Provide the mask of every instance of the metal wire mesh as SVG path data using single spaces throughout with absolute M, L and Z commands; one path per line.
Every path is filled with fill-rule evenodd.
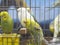
M 28 0 L 30 1 L 26 0 L 25 0 L 21 1 L 23 0 L 18 1 L 20 0 L 15 1 L 17 0 L 1 0 L 0 7 L 0 12 L 6 10 L 4 11 L 8 11 L 10 14 L 10 15 L 14 21 L 14 26 L 13 33 L 18 33 L 18 29 L 21 28 L 22 28 L 22 26 L 19 21 L 18 18 L 17 9 L 20 7 L 30 8 L 30 12 L 41 26 L 43 30 L 44 36 L 44 37 L 48 37 L 45 39 L 50 40 L 49 38 L 52 37 L 53 39 L 52 35 L 53 37 L 53 33 L 50 31 L 49 26 L 51 22 L 53 22 L 56 16 L 59 15 L 60 11 L 60 7 L 55 7 L 51 5 L 56 3 L 53 3 L 58 0 L 48 0 L 50 1 L 46 0 Z M 27 41 L 31 38 L 30 35 L 31 34 L 25 34 L 27 35 L 22 35 L 21 40 L 21 45 L 27 45 L 26 44 L 28 42 L 28 45 L 29 45 L 29 43 L 32 43 L 29 41 Z M 28 6 L 24 5 L 24 1 L 28 4 L 26 5 Z M 54 24 L 52 24 L 53 26 L 54 28 Z M 1 31 L 0 31 L 1 33 L 3 32 Z M 2 45 L 4 45 L 3 43 Z M 11 7 L 12 7 L 12 8 L 11 9 Z M 59 19 L 58 18 L 58 20 L 59 20 Z M 59 22 L 58 23 L 59 25 Z M 59 28 L 58 29 L 59 31 Z M 7 43 L 7 45 L 8 45 L 8 44 Z M 12 45 L 13 45 L 13 44 L 12 43 Z M 24 43 L 24 44 L 23 44 L 23 43 Z

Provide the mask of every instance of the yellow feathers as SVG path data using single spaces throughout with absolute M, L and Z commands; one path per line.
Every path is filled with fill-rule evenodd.
M 3 11 L 0 13 L 0 17 L 1 16 L 3 20 L 7 20 L 8 14 L 8 12 L 7 11 Z
M 52 33 L 54 32 L 54 26 L 52 25 L 50 25 L 49 28 Z
M 2 11 L 0 14 L 0 16 L 7 16 L 8 14 L 8 12 L 6 11 Z

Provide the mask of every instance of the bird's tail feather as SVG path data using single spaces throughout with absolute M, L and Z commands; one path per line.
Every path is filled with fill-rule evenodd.
M 44 43 L 48 44 L 48 41 L 45 39 L 44 38 L 42 28 L 41 30 L 41 27 L 39 31 L 35 30 L 33 33 L 33 36 L 35 41 L 35 45 L 42 45 Z

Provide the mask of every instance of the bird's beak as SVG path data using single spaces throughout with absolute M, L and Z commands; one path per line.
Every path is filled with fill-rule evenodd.
M 6 20 L 8 19 L 5 17 L 3 17 L 4 22 Z

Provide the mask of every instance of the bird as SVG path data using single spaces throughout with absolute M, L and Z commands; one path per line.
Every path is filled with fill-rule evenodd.
M 8 34 L 12 32 L 13 28 L 13 19 L 10 17 L 8 12 L 6 11 L 1 11 L 0 15 L 1 19 L 1 28 L 3 32 L 3 33 Z
M 53 20 L 51 24 L 50 22 L 50 27 L 49 27 L 51 32 L 53 33 L 53 39 L 49 42 L 55 42 L 60 40 L 57 38 L 58 36 L 59 33 L 60 35 L 59 31 L 60 33 L 60 18 L 59 20 L 60 15 L 60 13 L 54 20 L 54 22 Z
M 17 9 L 18 14 L 18 18 L 20 22 L 23 27 L 27 28 L 27 32 L 31 34 L 30 35 L 34 38 L 35 42 L 34 41 L 35 44 L 33 45 L 42 45 L 42 42 L 43 40 L 47 42 L 48 43 L 44 38 L 43 32 L 41 27 L 37 21 L 35 19 L 29 12 L 27 8 L 22 7 Z

